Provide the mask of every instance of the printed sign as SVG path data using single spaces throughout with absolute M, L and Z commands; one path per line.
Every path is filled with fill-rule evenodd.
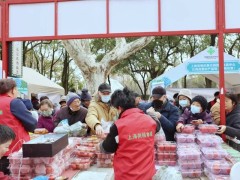
M 22 66 L 23 58 L 23 43 L 20 41 L 15 41 L 17 42 L 12 42 L 9 46 L 10 51 L 9 58 L 9 63 L 10 61 L 9 68 L 9 76 L 14 77 L 22 77 L 23 69 L 23 64 Z
M 27 82 L 26 82 L 23 80 L 19 78 L 12 78 L 16 83 L 18 91 L 23 94 L 28 95 L 28 87 Z
M 187 65 L 187 69 L 188 73 L 195 74 L 211 74 L 216 73 L 216 75 L 219 71 L 219 63 L 217 62 L 212 62 L 206 61 L 208 62 L 201 61 L 203 62 L 189 62 Z M 240 70 L 240 65 L 239 61 L 229 61 L 224 63 L 224 71 L 227 73 L 238 73 Z

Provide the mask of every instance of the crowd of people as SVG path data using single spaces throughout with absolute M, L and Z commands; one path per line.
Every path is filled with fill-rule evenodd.
M 154 161 L 154 135 L 162 128 L 167 141 L 175 141 L 174 136 L 176 132 L 181 133 L 186 124 L 192 124 L 196 126 L 203 124 L 217 124 L 219 127 L 218 134 L 225 134 L 231 137 L 240 139 L 240 106 L 236 95 L 227 93 L 225 95 L 226 124 L 220 124 L 220 106 L 219 93 L 214 93 L 215 99 L 208 103 L 205 97 L 199 95 L 192 97 L 191 90 L 187 89 L 181 89 L 179 93 L 174 96 L 174 102 L 170 101 L 167 96 L 166 90 L 160 86 L 155 87 L 152 91 L 149 101 L 142 101 L 140 95 L 126 88 L 112 92 L 110 84 L 104 83 L 100 84 L 94 97 L 85 89 L 79 94 L 73 90 L 65 96 L 62 96 L 59 102 L 60 109 L 54 109 L 54 105 L 47 96 L 42 97 L 38 99 L 37 94 L 32 94 L 32 99 L 25 99 L 17 98 L 18 93 L 15 81 L 11 79 L 1 79 L 0 84 L 0 157 L 0 178 L 5 174 L 10 174 L 8 169 L 9 163 L 7 158 L 10 153 L 18 151 L 22 147 L 22 143 L 30 140 L 29 133 L 42 129 L 52 133 L 61 121 L 66 120 L 70 126 L 79 121 L 88 125 L 88 134 L 94 134 L 101 136 L 108 132 L 107 137 L 96 148 L 105 153 L 115 153 L 114 162 L 115 179 L 146 179 L 151 179 L 155 172 Z

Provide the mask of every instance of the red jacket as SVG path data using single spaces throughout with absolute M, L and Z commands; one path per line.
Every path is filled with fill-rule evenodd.
M 118 130 L 118 135 L 119 139 L 118 148 L 114 156 L 114 166 L 115 180 L 151 180 L 155 173 L 154 152 L 154 137 L 156 130 L 156 122 L 150 117 L 137 108 L 133 108 L 125 111 L 121 116 L 121 118 L 115 122 Z
M 9 176 L 3 174 L 5 173 L 2 172 L 0 172 L 0 180 L 13 180 L 15 179 Z
M 10 104 L 13 99 L 13 98 L 6 95 L 1 95 L 0 97 L 1 101 L 0 106 L 0 124 L 8 126 L 13 129 L 14 133 L 15 131 L 16 137 L 14 141 L 13 141 L 9 148 L 9 151 L 4 155 L 7 156 L 12 152 L 18 151 L 22 147 L 23 141 L 29 141 L 30 139 L 30 137 L 28 133 L 25 129 L 22 124 L 12 113 L 10 109 Z

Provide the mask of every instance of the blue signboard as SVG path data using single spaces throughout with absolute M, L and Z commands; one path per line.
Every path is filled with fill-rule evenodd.
M 188 73 L 195 74 L 211 74 L 216 73 L 216 75 L 219 71 L 219 63 L 217 62 L 202 61 L 200 62 L 189 62 L 186 67 L 187 67 L 187 69 Z M 240 62 L 235 60 L 231 60 L 233 61 L 228 61 L 224 63 L 224 71 L 228 73 L 236 73 L 240 72 Z
M 16 83 L 18 91 L 23 94 L 27 95 L 28 93 L 28 87 L 27 82 L 26 82 L 23 80 L 19 78 L 13 78 L 11 79 L 15 79 L 14 80 Z

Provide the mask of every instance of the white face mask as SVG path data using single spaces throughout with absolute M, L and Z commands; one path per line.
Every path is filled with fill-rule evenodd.
M 40 111 L 40 115 L 45 116 L 43 117 L 48 117 L 52 115 L 53 110 L 51 109 L 52 110 L 48 110 Z
M 193 105 L 191 105 L 191 111 L 193 114 L 200 113 L 201 109 L 200 107 Z
M 110 97 L 112 96 L 108 95 L 101 95 L 101 101 L 105 103 L 108 103 L 110 101 Z
M 185 107 L 188 106 L 188 100 L 179 100 L 179 104 L 181 107 Z

